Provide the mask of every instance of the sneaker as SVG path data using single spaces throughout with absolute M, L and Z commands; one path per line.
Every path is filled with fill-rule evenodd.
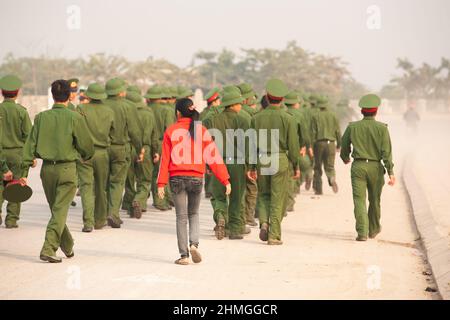
M 276 239 L 269 239 L 268 241 L 268 245 L 282 245 L 283 243 L 283 241 Z
M 11 229 L 18 228 L 18 225 L 16 224 L 7 224 L 5 223 L 6 230 L 7 229 Z
M 103 223 L 105 224 L 96 224 L 94 227 L 95 230 L 100 230 L 104 228 L 106 225 L 107 227 L 107 223 Z
M 225 236 L 225 221 L 223 218 L 219 218 L 219 219 L 216 226 L 215 231 L 215 235 L 218 240 L 222 240 Z
M 381 226 L 379 230 L 377 230 L 379 231 L 371 234 L 369 234 L 369 238 L 372 239 L 374 239 L 380 232 L 381 234 Z
M 82 228 L 82 232 L 89 233 L 93 231 L 93 228 L 89 226 L 85 226 Z
M 356 241 L 362 242 L 367 241 L 367 237 L 366 236 L 362 236 L 358 235 L 356 239 Z
M 201 254 L 199 253 L 198 249 L 195 245 L 191 245 L 190 248 L 190 252 L 192 260 L 195 263 L 200 263 L 202 260 Z
M 62 261 L 62 259 L 56 256 L 49 256 L 41 254 L 40 256 L 40 260 L 45 261 L 51 263 L 61 263 Z
M 268 227 L 267 223 L 263 223 L 261 226 L 260 230 L 259 237 L 261 241 L 268 241 Z
M 110 227 L 115 228 L 121 228 L 121 227 L 120 223 L 116 222 L 114 218 L 111 216 L 107 218 L 107 222 Z
M 180 265 L 188 265 L 189 263 L 189 259 L 186 257 L 182 257 L 176 260 L 175 261 L 174 263 Z
M 72 248 L 71 252 L 67 252 L 61 248 L 61 250 L 65 255 L 67 258 L 71 258 L 74 257 L 74 252 Z
M 137 219 L 140 219 L 142 216 L 142 212 L 140 204 L 138 201 L 133 201 L 133 205 L 132 203 L 134 217 Z

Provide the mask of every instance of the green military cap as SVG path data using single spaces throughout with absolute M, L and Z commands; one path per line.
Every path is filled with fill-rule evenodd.
M 223 107 L 227 107 L 236 104 L 242 103 L 245 99 L 242 97 L 241 92 L 238 87 L 234 86 L 230 86 L 225 90 L 224 91 L 221 106 Z
M 162 92 L 162 88 L 159 86 L 154 86 L 149 88 L 144 96 L 145 98 L 150 99 L 161 99 L 163 94 Z
M 119 78 L 115 78 L 107 81 L 105 87 L 107 95 L 108 95 L 112 96 L 117 95 L 122 92 L 125 91 L 125 86 L 123 80 L 117 79 Z
M 320 95 L 316 101 L 317 107 L 323 108 L 328 106 L 329 100 L 327 96 L 321 95 Z
M 177 99 L 187 98 L 194 95 L 194 92 L 189 88 L 183 87 L 179 87 L 178 90 L 178 94 Z
M 142 101 L 142 97 L 138 92 L 132 91 L 127 91 L 126 98 L 127 99 L 135 103 L 138 103 Z
M 137 92 L 135 93 L 141 94 L 141 91 L 138 86 L 135 85 L 131 85 L 127 87 L 127 92 Z
M 254 92 L 252 87 L 250 84 L 246 83 L 242 83 L 238 85 L 238 89 L 239 88 L 244 99 L 250 98 L 255 96 L 255 92 Z
M 377 108 L 379 107 L 381 103 L 381 98 L 374 94 L 369 94 L 362 97 L 359 102 L 359 107 L 365 109 L 373 108 Z
M 170 94 L 171 99 L 172 98 L 177 98 L 178 94 L 178 90 L 177 87 L 169 87 L 168 89 L 170 90 L 168 90 Z
M 86 96 L 92 99 L 98 100 L 102 100 L 107 98 L 107 95 L 103 86 L 98 83 L 93 83 L 89 85 L 87 90 L 85 94 L 86 94 Z
M 19 203 L 23 202 L 27 200 L 32 196 L 33 192 L 31 188 L 27 185 L 23 186 L 21 185 L 19 180 L 13 180 L 9 182 L 8 182 L 6 186 L 4 187 L 3 196 L 4 200 L 14 203 Z
M 299 98 L 298 94 L 294 91 L 290 91 L 284 98 L 285 98 L 284 101 L 285 104 L 292 105 L 298 103 L 299 103 Z
M 170 98 L 171 96 L 171 94 L 168 87 L 161 87 L 162 93 L 162 98 Z
M 266 86 L 266 90 L 267 94 L 274 98 L 279 98 L 281 101 L 288 93 L 288 88 L 283 81 L 282 81 L 278 79 L 271 79 L 267 82 Z
M 17 76 L 13 75 L 6 75 L 0 79 L 0 86 L 2 90 L 7 91 L 16 91 L 20 89 L 22 85 L 22 81 Z
M 312 107 L 316 107 L 318 106 L 318 102 L 320 99 L 320 95 L 315 93 L 311 93 L 313 94 L 310 94 L 308 100 L 310 103 Z
M 214 87 L 206 94 L 204 98 L 207 102 L 211 102 L 217 99 L 220 95 L 220 89 L 218 87 Z

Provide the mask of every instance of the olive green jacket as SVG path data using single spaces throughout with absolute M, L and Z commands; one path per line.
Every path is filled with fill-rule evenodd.
M 159 134 L 156 127 L 156 121 L 153 113 L 151 109 L 149 109 L 146 105 L 141 103 L 137 103 L 137 109 L 139 118 L 143 132 L 143 137 L 142 144 L 145 149 L 149 154 L 154 155 L 159 152 L 160 147 L 160 143 L 158 138 Z
M 93 142 L 94 146 L 99 147 L 106 148 L 110 146 L 112 138 L 114 134 L 114 112 L 107 106 L 103 102 L 99 101 L 92 100 L 91 102 L 86 104 L 82 104 L 78 106 L 78 112 L 84 116 L 84 120 L 88 129 Z
M 23 175 L 25 178 L 28 174 L 28 170 L 35 158 L 51 161 L 66 162 L 79 160 L 80 155 L 83 160 L 88 160 L 94 155 L 94 146 L 87 127 L 82 115 L 77 112 L 71 111 L 61 104 L 54 104 L 52 109 L 42 112 L 36 115 L 32 129 L 23 149 Z
M 153 112 L 155 117 L 157 130 L 159 136 L 158 137 L 159 141 L 163 140 L 164 133 L 167 128 L 174 123 L 175 123 L 174 116 L 174 112 L 175 111 L 171 112 L 168 107 L 162 104 L 154 103 L 149 103 L 148 105 Z
M 243 134 L 250 128 L 250 121 L 245 117 L 243 117 L 243 110 L 238 113 L 226 107 L 224 111 L 212 117 L 211 122 L 211 128 L 220 131 L 222 137 L 221 141 L 215 137 L 215 141 L 218 148 L 221 152 L 224 159 L 232 162 L 237 159 L 248 164 L 248 145 L 249 143 L 248 138 L 242 135 L 242 140 L 240 140 L 236 130 L 241 129 Z M 229 150 L 231 146 L 232 150 Z
M 350 123 L 344 133 L 342 140 L 342 145 L 340 155 L 341 159 L 345 162 L 349 161 L 350 152 L 354 159 L 381 161 L 382 160 L 385 168 L 389 175 L 393 175 L 394 173 L 393 169 L 394 165 L 392 161 L 392 146 L 389 131 L 386 124 L 377 121 L 372 117 L 364 117 L 362 120 Z
M 299 151 L 300 149 L 296 123 L 292 116 L 281 110 L 280 106 L 270 105 L 268 107 L 255 114 L 251 122 L 251 128 L 255 129 L 257 134 L 257 151 L 259 155 L 264 154 L 270 154 L 272 147 L 271 148 L 272 141 L 271 134 L 272 134 L 271 130 L 278 130 L 279 137 L 278 144 L 278 149 L 280 154 L 286 153 L 290 162 L 294 165 L 294 169 L 297 170 L 299 161 Z M 261 141 L 261 130 L 267 129 L 267 141 Z
M 136 150 L 142 150 L 142 137 L 140 127 L 140 125 L 137 114 L 137 108 L 133 113 L 133 110 L 128 103 L 125 102 L 125 100 L 117 96 L 110 96 L 103 102 L 114 112 L 114 131 L 111 137 L 111 144 L 116 145 L 124 145 L 128 143 L 130 138 L 132 143 Z
M 312 118 L 311 126 L 312 136 L 312 142 L 314 143 L 321 140 L 325 140 L 336 141 L 337 148 L 340 148 L 341 144 L 341 135 L 339 123 L 335 114 L 331 111 L 327 109 L 321 109 L 318 111 L 313 113 Z
M 32 126 L 30 118 L 26 109 L 22 105 L 15 103 L 15 101 L 11 99 L 5 99 L 0 105 L 0 118 L 1 118 L 3 134 L 0 142 L 3 148 L 3 149 L 18 148 L 22 148 L 24 145 L 31 130 Z
M 288 107 L 286 111 L 289 114 L 293 117 L 297 124 L 297 129 L 299 140 L 299 144 L 300 148 L 305 147 L 310 144 L 309 139 L 309 134 L 306 128 L 305 122 L 306 122 L 302 113 L 299 109 L 290 108 Z

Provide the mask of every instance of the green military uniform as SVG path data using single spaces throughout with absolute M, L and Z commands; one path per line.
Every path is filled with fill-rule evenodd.
M 67 108 L 72 111 L 76 111 L 77 110 L 76 106 L 71 102 L 75 100 L 78 91 L 78 87 L 79 79 L 75 78 L 71 78 L 73 79 L 69 79 L 68 82 L 70 86 L 71 93 Z
M 153 169 L 153 156 L 159 153 L 159 145 L 158 134 L 156 126 L 156 122 L 152 110 L 144 104 L 142 96 L 137 92 L 129 92 L 127 94 L 127 99 L 136 104 L 140 122 L 142 129 L 142 143 L 145 150 L 144 159 L 142 162 L 134 162 L 134 170 L 136 174 L 136 191 L 132 200 L 133 211 L 129 211 L 130 215 L 139 218 L 143 210 L 146 210 L 147 206 L 147 200 L 151 190 L 151 185 Z
M 27 111 L 22 105 L 16 103 L 14 99 L 6 98 L 0 105 L 0 119 L 3 130 L 3 134 L 0 141 L 3 151 L 2 155 L 8 168 L 13 172 L 14 179 L 18 179 L 22 173 L 22 159 L 23 147 L 32 127 L 31 121 Z M 6 228 L 16 228 L 20 215 L 20 211 L 21 207 L 20 203 L 16 203 L 8 202 L 7 207 L 7 215 L 5 221 Z M 0 80 L 0 86 L 3 91 L 10 92 L 14 92 L 19 90 L 22 84 L 20 79 L 12 75 L 7 75 Z M 3 184 L 0 184 L 0 215 L 3 202 Z
M 299 108 L 300 102 L 301 102 L 297 93 L 291 92 L 285 97 L 284 102 L 287 107 L 286 112 L 292 116 L 296 123 L 296 130 L 298 135 L 299 143 L 300 148 L 306 147 L 308 139 L 308 134 L 306 130 L 305 122 L 303 114 Z M 298 179 L 289 178 L 289 182 L 288 195 L 286 203 L 286 211 L 294 211 L 296 188 Z M 294 164 L 290 165 L 291 171 L 292 177 L 295 173 L 293 172 Z M 299 160 L 300 158 L 300 149 L 299 152 Z M 300 165 L 300 159 L 298 164 Z M 298 108 L 295 107 L 298 106 Z
M 241 95 L 240 90 L 236 87 L 231 87 L 223 93 L 222 106 L 226 109 L 212 118 L 212 127 L 220 132 L 223 139 L 222 143 L 216 139 L 215 140 L 218 147 L 222 152 L 223 158 L 230 176 L 231 192 L 228 200 L 225 194 L 225 187 L 219 182 L 217 178 L 213 177 L 213 185 L 212 190 L 215 201 L 214 210 L 214 219 L 216 223 L 216 235 L 218 239 L 222 238 L 222 227 L 229 231 L 229 235 L 230 239 L 242 239 L 241 235 L 244 231 L 245 227 L 245 220 L 241 210 L 243 196 L 245 191 L 246 159 L 246 150 L 242 148 L 248 143 L 241 144 L 237 137 L 227 135 L 227 130 L 236 130 L 241 129 L 245 131 L 250 127 L 250 122 L 244 118 L 241 114 L 229 108 L 236 104 L 241 104 L 244 100 Z
M 299 152 L 299 141 L 295 122 L 291 116 L 281 110 L 279 105 L 270 104 L 268 107 L 255 115 L 252 120 L 252 128 L 256 130 L 257 134 L 258 169 L 258 198 L 257 205 L 259 217 L 259 221 L 261 226 L 260 239 L 264 241 L 269 240 L 268 244 L 282 244 L 281 239 L 281 221 L 284 213 L 283 208 L 285 203 L 286 191 L 288 184 L 290 168 L 289 170 L 290 163 L 295 165 L 294 171 L 298 170 Z M 280 80 L 276 79 L 272 79 L 267 82 L 266 88 L 267 94 L 281 102 L 283 98 L 288 92 L 286 85 Z M 277 142 L 278 146 L 272 146 L 272 136 L 278 132 L 279 137 Z M 263 140 L 261 135 L 262 130 L 267 130 L 267 138 Z
M 155 101 L 161 100 L 164 94 L 162 88 L 158 86 L 154 86 L 149 89 L 144 97 L 149 100 L 148 106 L 153 112 L 155 119 L 156 126 L 156 130 L 158 135 L 159 147 L 160 149 L 162 142 L 164 133 L 167 128 L 174 123 L 174 111 L 172 111 L 164 105 Z M 159 169 L 160 162 L 157 162 L 154 167 L 152 177 L 152 184 L 151 188 L 153 199 L 153 203 L 154 207 L 160 210 L 170 210 L 171 208 L 169 201 L 169 189 L 167 185 L 165 188 L 165 197 L 162 199 L 159 198 L 157 191 L 157 180 Z M 161 154 L 161 150 L 158 150 L 158 154 Z
M 246 177 L 246 186 L 242 209 L 242 213 L 247 224 L 253 226 L 257 226 L 255 219 L 255 210 L 257 198 L 257 182 Z M 244 99 L 245 99 L 242 108 L 242 114 L 250 123 L 252 118 L 257 112 L 256 108 L 251 107 L 251 105 L 256 105 L 255 97 L 256 95 L 251 85 L 247 83 L 242 83 L 238 86 Z
M 215 106 L 212 104 L 216 103 L 220 105 L 220 99 L 219 88 L 216 87 L 210 90 L 204 97 L 208 104 L 208 105 L 205 109 L 201 111 L 199 119 L 205 127 L 209 129 L 211 126 L 211 119 L 223 110 L 219 106 Z M 212 194 L 212 180 L 211 178 L 212 174 L 209 169 L 205 174 L 205 186 L 204 184 L 206 198 L 210 198 L 213 209 L 215 201 Z
M 386 169 L 389 176 L 393 176 L 392 147 L 389 132 L 386 124 L 376 121 L 373 116 L 365 116 L 362 120 L 355 122 L 349 124 L 342 138 L 342 148 L 340 156 L 345 163 L 350 162 L 350 153 L 354 160 L 351 169 L 351 174 L 354 208 L 354 213 L 356 221 L 356 230 L 358 234 L 357 240 L 365 241 L 369 235 L 372 239 L 381 231 L 380 218 L 380 202 L 382 190 L 384 183 L 384 174 Z M 381 103 L 380 98 L 375 95 L 371 94 L 361 98 L 359 105 L 362 109 L 378 108 Z M 369 207 L 367 211 L 366 203 L 366 190 L 368 193 Z M 385 167 L 381 164 L 381 160 Z
M 340 149 L 341 139 L 341 135 L 338 121 L 335 114 L 327 108 L 328 99 L 322 96 L 317 102 L 317 107 L 319 110 L 314 113 L 312 119 L 312 140 L 314 143 L 314 171 L 313 186 L 315 193 L 319 195 L 323 193 L 322 186 L 322 166 L 323 166 L 330 185 L 335 193 L 338 191 L 337 187 L 335 170 L 334 165 L 335 161 L 336 149 Z
M 108 187 L 108 223 L 114 227 L 120 227 L 120 216 L 119 211 L 130 161 L 130 157 L 129 138 L 135 150 L 141 150 L 142 146 L 142 138 L 136 114 L 133 118 L 130 106 L 118 95 L 125 90 L 125 85 L 118 79 L 111 79 L 106 84 L 106 92 L 108 97 L 104 102 L 114 113 L 114 130 L 111 139 L 111 145 L 109 149 L 110 169 Z
M 307 151 L 305 155 L 300 157 L 300 162 L 301 178 L 296 181 L 296 193 L 300 193 L 300 188 L 301 184 L 305 183 L 305 189 L 309 190 L 311 186 L 313 178 L 313 159 L 312 152 L 309 151 L 312 150 L 311 134 L 312 135 L 311 127 L 312 117 L 311 104 L 309 100 L 310 96 L 307 94 L 303 94 L 302 97 L 304 102 L 301 107 L 300 111 L 302 115 L 305 135 L 306 141 L 306 147 Z
M 84 160 L 89 160 L 94 154 L 94 149 L 91 137 L 82 116 L 78 113 L 68 110 L 65 105 L 56 103 L 52 109 L 39 113 L 35 118 L 33 127 L 24 147 L 23 158 L 24 168 L 23 177 L 28 176 L 28 167 L 32 164 L 34 157 L 43 159 L 41 174 L 42 185 L 51 211 L 51 217 L 47 227 L 44 244 L 41 253 L 41 259 L 48 257 L 54 257 L 58 248 L 61 248 L 65 255 L 69 257 L 73 256 L 73 247 L 74 243 L 66 222 L 69 207 L 76 191 L 77 176 L 76 171 L 76 162 L 80 156 Z M 62 262 L 60 260 L 51 262 Z
M 104 87 L 99 84 L 95 83 L 88 86 L 86 93 L 87 97 L 91 99 L 89 103 L 82 104 L 78 106 L 78 110 L 83 116 L 91 138 L 93 142 L 95 151 L 93 157 L 87 161 L 77 161 L 77 171 L 79 179 L 79 186 L 83 209 L 83 232 L 90 232 L 95 227 L 100 228 L 106 224 L 108 211 L 108 203 L 107 192 L 109 172 L 109 157 L 108 150 L 111 144 L 111 137 L 114 133 L 114 114 L 112 110 L 101 101 L 107 98 Z

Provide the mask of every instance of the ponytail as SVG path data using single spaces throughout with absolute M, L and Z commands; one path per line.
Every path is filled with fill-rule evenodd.
M 192 139 L 195 139 L 195 125 L 198 120 L 199 122 L 200 115 L 196 109 L 194 107 L 193 102 L 191 99 L 185 98 L 181 98 L 183 99 L 177 100 L 176 105 L 175 112 L 178 112 L 177 111 L 181 113 L 182 117 L 191 118 L 192 120 L 189 127 L 189 133 Z

